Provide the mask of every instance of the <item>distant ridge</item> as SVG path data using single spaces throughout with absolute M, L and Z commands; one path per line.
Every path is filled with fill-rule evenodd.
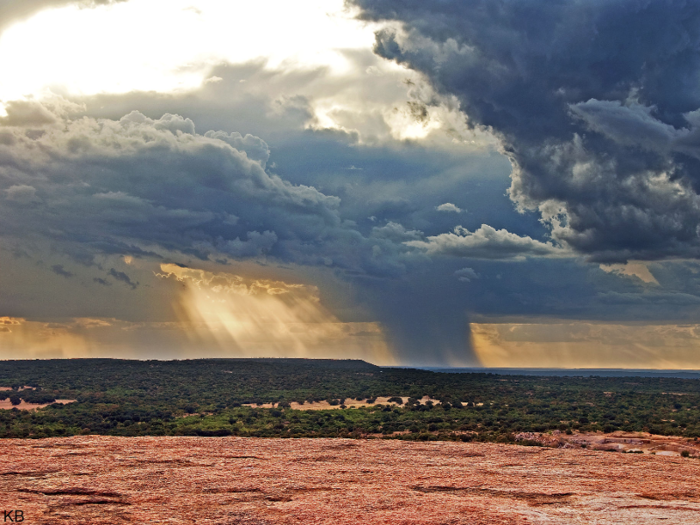
M 43 366 L 43 364 L 62 364 L 79 362 L 87 365 L 94 364 L 130 364 L 150 363 L 167 364 L 196 363 L 219 364 L 241 364 L 252 363 L 273 364 L 277 365 L 286 364 L 317 366 L 342 369 L 347 368 L 369 368 L 376 369 L 381 367 L 363 360 L 355 359 L 305 358 L 275 357 L 213 358 L 158 359 L 127 359 L 104 357 L 94 358 L 29 359 L 12 359 L 0 360 L 0 363 L 31 363 L 32 365 Z
M 700 379 L 700 370 L 631 369 L 579 368 L 574 369 L 560 368 L 491 368 L 469 367 L 415 367 L 422 370 L 444 373 L 470 373 L 508 375 L 545 376 L 566 377 L 641 377 L 660 377 L 694 379 Z

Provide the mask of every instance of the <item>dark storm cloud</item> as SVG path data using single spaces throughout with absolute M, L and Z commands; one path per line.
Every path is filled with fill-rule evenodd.
M 118 120 L 79 118 L 72 120 L 54 113 L 54 123 L 42 120 L 41 135 L 27 134 L 39 124 L 36 119 L 26 119 L 24 108 L 8 104 L 8 122 L 24 122 L 22 126 L 6 124 L 2 127 L 13 139 L 0 147 L 0 213 L 4 227 L 3 235 L 17 239 L 44 238 L 53 241 L 54 249 L 85 265 L 93 265 L 95 255 L 123 255 L 144 256 L 171 253 L 179 253 L 205 260 L 223 255 L 236 259 L 270 257 L 282 262 L 330 266 L 354 272 L 397 276 L 405 271 L 405 259 L 411 250 L 386 232 L 367 237 L 359 232 L 353 222 L 340 218 L 338 197 L 324 194 L 310 185 L 290 183 L 266 169 L 270 149 L 260 138 L 235 132 L 212 132 L 197 134 L 192 120 L 171 114 L 152 120 L 135 110 Z M 44 106 L 35 109 L 40 115 L 50 111 Z M 401 239 L 416 238 L 420 231 Z
M 135 110 L 119 118 L 78 117 L 78 108 L 54 99 L 31 109 L 41 115 L 48 111 L 54 122 L 22 117 L 23 107 L 8 105 L 8 121 L 0 129 L 9 138 L 0 144 L 0 214 L 4 237 L 14 244 L 36 241 L 40 245 L 50 244 L 52 253 L 63 262 L 66 254 L 72 261 L 71 272 L 88 275 L 79 282 L 92 287 L 99 298 L 115 280 L 127 286 L 111 286 L 109 295 L 132 286 L 137 282 L 122 269 L 95 277 L 94 271 L 113 267 L 116 256 L 177 261 L 196 266 L 225 258 L 232 260 L 250 259 L 308 267 L 323 267 L 335 272 L 339 287 L 353 286 L 371 320 L 381 319 L 398 351 L 418 362 L 442 362 L 447 354 L 460 363 L 474 362 L 470 353 L 465 298 L 453 273 L 466 265 L 452 256 L 438 285 L 424 287 L 424 274 L 433 272 L 430 251 L 405 244 L 422 241 L 429 244 L 433 236 L 454 227 L 454 216 L 435 209 L 455 195 L 455 186 L 471 190 L 456 202 L 480 215 L 459 214 L 462 223 L 478 231 L 482 220 L 499 220 L 498 235 L 483 238 L 474 250 L 464 249 L 459 255 L 510 259 L 526 256 L 549 255 L 549 245 L 505 231 L 501 209 L 517 219 L 504 195 L 503 161 L 488 153 L 466 160 L 463 153 L 451 155 L 417 145 L 359 147 L 346 133 L 292 128 L 273 136 L 277 148 L 250 134 L 231 130 L 197 133 L 197 112 L 190 119 L 169 113 L 152 119 Z M 504 256 L 501 235 L 509 242 L 524 239 L 523 247 L 512 242 Z M 503 206 L 484 200 L 484 191 Z M 138 280 L 144 284 L 148 277 L 139 273 Z M 145 284 L 133 293 L 144 295 Z M 353 164 L 362 170 L 346 170 Z M 498 181 L 489 175 L 500 172 Z
M 341 83 L 333 79 L 326 85 L 318 72 L 268 70 L 260 63 L 218 66 L 212 73 L 223 80 L 205 84 L 199 91 L 183 94 L 160 95 L 149 93 L 133 93 L 125 95 L 102 95 L 79 100 L 87 105 L 86 115 L 117 120 L 135 108 L 157 121 L 164 113 L 176 111 L 190 117 L 200 130 L 225 130 L 204 132 L 205 136 L 226 141 L 294 184 L 314 187 L 322 193 L 340 198 L 338 213 L 345 219 L 354 221 L 357 229 L 367 238 L 374 227 L 397 223 L 409 230 L 423 231 L 428 236 L 451 230 L 458 222 L 472 230 L 484 223 L 539 238 L 546 231 L 533 215 L 524 217 L 514 212 L 508 199 L 502 196 L 509 181 L 510 162 L 490 147 L 454 142 L 449 135 L 437 146 L 433 141 L 401 141 L 370 136 L 374 129 L 370 126 L 361 133 L 332 129 L 309 128 L 316 120 L 311 102 L 314 96 L 324 99 L 348 92 L 352 99 L 372 97 L 367 86 L 374 86 L 363 72 L 378 59 L 368 51 L 366 55 L 347 57 L 360 73 Z M 382 80 L 375 91 L 388 92 L 380 97 L 392 101 L 401 78 L 390 77 L 391 82 Z M 448 201 L 465 212 L 459 220 L 435 208 Z M 300 95 L 288 96 L 297 93 L 309 93 L 310 100 Z M 353 121 L 361 121 L 365 114 L 358 114 Z
M 403 29 L 378 32 L 375 52 L 424 73 L 438 91 L 456 95 L 472 126 L 489 128 L 500 137 L 505 152 L 514 164 L 510 196 L 521 209 L 536 210 L 551 229 L 553 239 L 600 261 L 700 256 L 700 166 L 698 125 L 700 96 L 700 5 L 693 2 L 669 0 L 564 1 L 554 3 L 540 0 L 474 1 L 449 0 L 437 2 L 382 0 L 353 0 L 366 19 L 400 21 Z
M 273 70 L 261 62 L 215 67 L 212 81 L 191 92 L 107 94 L 73 99 L 87 110 L 49 100 L 7 103 L 8 116 L 0 119 L 0 217 L 4 247 L 34 243 L 52 256 L 36 289 L 3 283 L 0 308 L 22 313 L 157 318 L 167 302 L 143 259 L 183 263 L 193 268 L 243 264 L 242 258 L 288 270 L 337 298 L 324 300 L 343 321 L 379 321 L 403 362 L 476 364 L 469 345 L 469 320 L 523 316 L 629 320 L 690 319 L 700 311 L 693 267 L 681 272 L 656 261 L 653 272 L 661 284 L 656 288 L 628 276 L 607 273 L 564 256 L 566 243 L 600 260 L 620 261 L 628 256 L 653 258 L 693 252 L 696 196 L 690 170 L 699 161 L 695 104 L 661 96 L 663 75 L 657 75 L 657 87 L 624 79 L 664 62 L 670 51 L 650 64 L 639 62 L 639 48 L 673 47 L 678 39 L 664 12 L 657 18 L 669 31 L 666 44 L 624 37 L 641 33 L 639 19 L 619 30 L 633 3 L 546 4 L 534 2 L 410 2 L 374 3 L 367 13 L 407 21 L 406 34 L 380 33 L 378 51 L 425 73 L 442 94 L 456 94 L 472 125 L 493 129 L 514 165 L 511 195 L 520 206 L 541 212 L 519 215 L 505 194 L 512 164 L 489 146 L 473 146 L 453 129 L 448 139 L 399 140 L 391 136 L 388 123 L 364 102 L 377 99 L 423 124 L 442 99 L 395 95 L 402 79 L 388 75 L 377 85 L 365 73 L 380 61 L 369 50 L 346 57 L 354 74 L 336 78 L 321 70 Z M 315 102 L 359 100 L 362 111 L 335 113 L 343 129 L 320 129 Z M 15 305 L 48 290 L 61 301 Z M 674 76 L 678 92 L 692 92 L 694 79 Z M 58 278 L 50 268 L 56 262 L 74 278 Z M 653 15 L 647 18 L 650 39 L 658 34 Z M 541 215 L 552 230 L 554 240 L 547 238 Z M 120 256 L 128 254 L 137 261 L 128 266 Z M 25 263 L 12 260 L 16 276 Z M 692 44 L 679 42 L 679 56 Z M 640 14 L 656 4 L 640 4 Z
M 67 117 L 75 106 L 59 99 L 33 106 L 29 112 L 25 106 L 9 104 L 7 122 L 1 128 L 12 139 L 0 147 L 0 209 L 5 235 L 19 238 L 37 236 L 55 241 L 57 249 L 81 264 L 92 265 L 95 254 L 143 256 L 177 252 L 205 260 L 227 255 L 235 259 L 267 257 L 283 262 L 329 266 L 351 272 L 386 277 L 403 275 L 411 265 L 426 258 L 423 254 L 443 254 L 433 247 L 447 239 L 432 236 L 424 240 L 424 230 L 401 223 L 405 221 L 431 230 L 430 217 L 435 215 L 438 224 L 445 220 L 432 202 L 420 202 L 427 196 L 431 181 L 419 181 L 426 186 L 404 197 L 389 187 L 406 171 L 387 170 L 386 151 L 379 166 L 357 171 L 349 192 L 346 188 L 350 179 L 345 169 L 348 146 L 334 138 L 341 158 L 337 158 L 328 140 L 318 142 L 307 134 L 306 155 L 320 163 L 334 162 L 336 174 L 322 166 L 324 176 L 293 183 L 275 174 L 267 165 L 271 154 L 267 143 L 254 135 L 230 131 L 197 132 L 191 119 L 168 113 L 155 120 L 135 110 L 117 120 Z M 555 248 L 530 238 L 483 226 L 473 234 L 461 229 L 459 255 L 483 258 L 508 258 L 549 255 Z M 342 207 L 336 189 L 351 203 Z M 40 122 L 27 114 L 50 115 Z M 323 184 L 330 192 L 321 192 L 313 184 Z
M 117 270 L 113 268 L 107 273 L 116 280 L 122 282 L 130 287 L 133 291 L 139 286 L 139 282 L 133 282 L 131 278 L 125 273 Z M 104 284 L 103 282 L 97 281 L 100 284 Z
M 70 278 L 74 276 L 74 274 L 64 269 L 64 266 L 60 264 L 56 264 L 51 266 L 51 269 L 55 274 L 65 278 Z

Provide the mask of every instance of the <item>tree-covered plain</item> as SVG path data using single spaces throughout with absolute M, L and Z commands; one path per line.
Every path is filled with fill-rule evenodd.
M 217 359 L 170 361 L 142 361 L 101 359 L 0 361 L 0 386 L 13 389 L 0 391 L 0 398 L 51 404 L 38 410 L 0 410 L 0 437 L 41 437 L 92 434 L 128 436 L 145 435 L 228 435 L 270 437 L 385 437 L 414 440 L 513 441 L 518 432 L 575 431 L 648 431 L 657 434 L 700 437 L 700 380 L 660 377 L 545 377 L 483 373 L 441 373 L 405 368 L 382 368 L 361 361 L 285 359 Z M 308 411 L 290 409 L 290 402 L 327 401 L 339 408 L 349 399 L 372 400 L 380 396 L 410 399 L 398 405 L 374 404 L 366 407 Z M 245 404 L 275 403 L 275 408 L 251 408 Z M 422 404 L 417 400 L 426 395 L 441 402 Z M 52 403 L 57 399 L 76 399 L 75 404 Z

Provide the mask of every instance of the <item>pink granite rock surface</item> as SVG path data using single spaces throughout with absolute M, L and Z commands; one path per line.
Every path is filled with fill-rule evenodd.
M 571 449 L 557 449 L 504 445 L 442 442 L 420 443 L 378 440 L 160 437 L 127 438 L 84 436 L 61 439 L 3 440 L 0 470 L 0 512 L 20 508 L 27 524 L 104 524 L 137 523 L 262 525 L 266 524 L 391 525 L 436 524 L 453 525 L 542 524 L 700 524 L 700 459 Z

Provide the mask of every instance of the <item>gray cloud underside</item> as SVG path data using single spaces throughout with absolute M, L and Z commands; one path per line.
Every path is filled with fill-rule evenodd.
M 166 250 L 205 259 L 223 256 L 234 258 L 271 257 L 284 262 L 315 265 L 329 265 L 356 273 L 379 275 L 401 275 L 408 263 L 416 258 L 405 241 L 421 241 L 423 233 L 390 221 L 362 235 L 353 221 L 344 220 L 339 210 L 340 199 L 303 184 L 293 184 L 268 171 L 269 147 L 259 138 L 234 132 L 211 131 L 198 135 L 192 120 L 171 114 L 153 120 L 134 110 L 119 120 L 65 117 L 74 108 L 58 99 L 44 105 L 34 102 L 7 104 L 8 115 L 0 128 L 0 209 L 6 236 L 50 238 L 75 260 L 90 265 L 94 254 L 128 254 L 140 256 Z M 461 256 L 503 258 L 503 241 L 497 236 L 482 236 L 472 251 L 464 245 Z M 501 231 L 508 239 L 507 257 L 549 254 L 537 249 L 537 241 Z M 436 249 L 427 253 L 440 255 Z
M 280 239 L 278 250 L 285 251 L 285 242 L 297 242 L 296 249 L 303 251 L 303 245 L 346 233 L 337 214 L 338 198 L 324 195 L 311 187 L 291 184 L 265 171 L 266 145 L 259 138 L 232 133 L 212 133 L 196 135 L 192 121 L 171 114 L 154 121 L 134 111 L 118 121 L 85 118 L 39 129 L 33 134 L 18 126 L 0 128 L 0 175 L 4 204 L 1 208 L 8 235 L 43 235 L 65 243 L 91 247 L 97 253 L 128 253 L 130 243 L 136 255 L 147 245 L 182 251 L 204 257 L 211 252 L 260 255 L 271 251 Z M 8 120 L 17 119 L 10 106 Z
M 466 310 L 469 299 L 453 286 L 474 276 L 453 274 L 465 264 L 450 254 L 432 253 L 403 244 L 412 241 L 430 242 L 430 237 L 454 226 L 451 216 L 435 209 L 456 186 L 478 188 L 449 163 L 462 164 L 460 157 L 447 162 L 445 152 L 429 153 L 417 146 L 359 148 L 343 133 L 286 129 L 278 151 L 256 136 L 229 130 L 198 133 L 192 120 L 170 113 L 154 119 L 133 111 L 120 118 L 75 117 L 82 109 L 60 99 L 7 104 L 8 115 L 0 124 L 0 216 L 4 246 L 17 246 L 15 259 L 5 253 L 4 266 L 11 265 L 17 286 L 4 284 L 0 310 L 29 318 L 77 315 L 139 318 L 146 315 L 161 320 L 166 313 L 153 308 L 154 288 L 162 298 L 169 296 L 141 270 L 115 261 L 122 255 L 173 260 L 195 266 L 222 260 L 258 259 L 308 269 L 311 280 L 319 278 L 319 266 L 337 274 L 325 288 L 342 290 L 339 308 L 348 308 L 349 301 L 361 306 L 361 319 L 380 320 L 395 347 L 413 362 L 439 361 L 448 354 L 460 362 L 470 362 Z M 38 293 L 24 294 L 34 279 L 24 273 L 42 273 L 41 289 L 51 286 L 56 297 L 70 297 L 70 309 L 56 302 L 37 301 Z M 502 242 L 487 239 L 471 251 L 467 248 L 458 255 L 496 260 L 504 258 Z M 60 269 L 43 272 L 44 265 L 25 271 L 28 255 L 20 255 L 20 248 Z M 531 237 L 520 250 L 511 245 L 505 259 L 545 255 L 533 253 Z M 508 207 L 501 179 L 490 191 Z M 446 171 L 446 175 L 422 180 L 421 173 Z M 476 195 L 466 202 L 470 209 L 480 209 Z M 352 164 L 363 164 L 364 170 L 343 169 Z M 352 283 L 355 299 L 348 299 L 348 283 Z M 499 229 L 514 241 L 521 237 Z M 494 214 L 497 207 L 480 203 Z M 421 188 L 405 183 L 406 176 Z M 338 189 L 344 200 L 331 193 Z M 286 177 L 273 174 L 280 168 Z M 356 321 L 353 313 L 343 318 Z
M 625 0 L 581 2 L 572 0 L 556 3 L 526 0 L 503 2 L 450 0 L 438 3 L 388 0 L 353 0 L 366 19 L 400 21 L 402 31 L 384 30 L 377 34 L 376 53 L 426 74 L 438 92 L 456 95 L 472 126 L 489 128 L 498 135 L 514 166 L 510 196 L 521 209 L 537 210 L 551 229 L 553 238 L 599 261 L 700 256 L 698 193 L 700 189 L 699 138 L 696 112 L 700 106 L 700 6 L 693 2 Z

